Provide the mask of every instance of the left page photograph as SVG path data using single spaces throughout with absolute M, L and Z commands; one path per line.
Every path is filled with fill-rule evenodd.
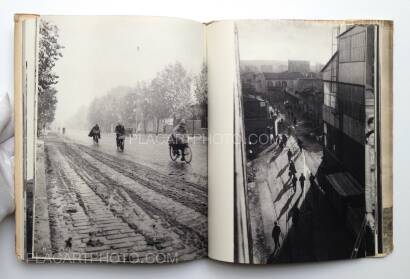
M 198 22 L 171 18 L 128 16 L 31 16 L 17 15 L 15 31 L 16 199 L 16 249 L 18 258 L 30 262 L 174 263 L 206 257 L 208 244 L 207 227 L 207 72 L 204 25 Z

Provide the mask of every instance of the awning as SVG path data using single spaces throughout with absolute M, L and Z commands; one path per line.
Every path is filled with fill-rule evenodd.
M 327 179 L 331 185 L 340 196 L 344 197 L 348 197 L 362 195 L 364 192 L 363 187 L 354 179 L 350 173 L 346 172 L 340 172 L 336 173 L 330 174 L 326 176 Z

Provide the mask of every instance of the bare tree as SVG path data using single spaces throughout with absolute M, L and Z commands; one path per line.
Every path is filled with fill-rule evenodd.
M 207 116 L 208 94 L 207 73 L 207 64 L 203 63 L 200 74 L 194 78 L 194 95 L 201 109 L 200 113 L 201 117 L 202 127 L 207 127 Z
M 58 43 L 59 33 L 58 27 L 47 21 L 41 20 L 40 25 L 39 54 L 38 77 L 38 132 L 54 120 L 57 101 L 56 95 L 57 91 L 55 87 L 58 81 L 58 77 L 53 70 L 58 59 L 62 57 L 62 53 L 61 51 L 64 47 Z
M 208 101 L 208 95 L 207 74 L 207 67 L 205 63 L 203 63 L 200 74 L 194 78 L 194 94 L 196 99 L 199 104 L 203 105 L 207 105 Z
M 132 89 L 128 87 L 121 86 L 112 89 L 105 95 L 101 97 L 94 99 L 90 105 L 87 118 L 90 125 L 91 126 L 97 123 L 105 131 L 111 131 L 113 127 L 117 122 L 121 122 L 125 125 L 129 124 L 135 118 L 132 113 L 129 112 L 130 108 L 133 104 L 134 100 L 132 99 L 133 95 Z
M 133 127 L 135 125 L 137 129 L 140 122 L 146 134 L 148 120 L 156 120 L 156 135 L 159 131 L 160 121 L 169 118 L 174 117 L 174 119 L 186 118 L 190 118 L 192 114 L 191 106 L 193 102 L 191 91 L 192 79 L 180 63 L 177 63 L 167 66 L 161 71 L 157 75 L 150 83 L 142 82 L 138 83 L 136 87 L 132 89 L 124 87 L 119 87 L 112 90 L 106 95 L 102 97 L 94 99 L 90 106 L 88 114 L 88 122 L 93 125 L 97 123 L 105 130 L 109 130 L 111 126 L 119 120 L 129 127 Z M 203 77 L 201 85 L 203 88 Z
M 189 107 L 192 102 L 191 87 L 192 80 L 183 67 L 178 61 L 177 63 L 167 66 L 160 72 L 157 75 L 151 83 L 151 88 L 149 96 L 150 106 L 153 115 L 157 121 L 156 132 L 158 135 L 159 124 L 160 120 L 173 116 L 175 118 L 189 117 L 190 111 Z

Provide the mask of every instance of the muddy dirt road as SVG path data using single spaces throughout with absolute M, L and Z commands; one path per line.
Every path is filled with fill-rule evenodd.
M 184 260 L 193 259 L 206 254 L 207 244 L 207 189 L 205 185 L 170 175 L 145 165 L 101 151 L 59 136 L 50 134 L 44 140 L 44 151 L 45 176 L 50 232 L 50 243 L 54 253 L 80 253 L 87 257 L 105 254 L 116 254 L 123 260 L 143 261 L 149 262 L 146 256 Z

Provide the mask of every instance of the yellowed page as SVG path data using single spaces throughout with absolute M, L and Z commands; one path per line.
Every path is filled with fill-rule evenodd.
M 390 20 L 382 23 L 380 29 L 380 87 L 381 95 L 380 100 L 381 104 L 380 109 L 380 129 L 381 133 L 380 137 L 381 145 L 381 160 L 382 206 L 383 210 L 382 215 L 382 220 L 379 220 L 382 224 L 383 253 L 378 256 L 383 256 L 392 252 L 393 248 L 393 24 Z
M 23 171 L 25 163 L 23 160 L 23 138 L 24 134 L 23 103 L 24 93 L 28 90 L 34 90 L 33 86 L 34 72 L 34 66 L 29 69 L 31 75 L 26 79 L 29 70 L 24 67 L 25 61 L 29 60 L 33 62 L 35 57 L 34 55 L 35 45 L 26 45 L 26 41 L 34 42 L 36 33 L 35 27 L 35 22 L 38 16 L 34 15 L 26 15 L 23 14 L 15 16 L 14 43 L 14 102 L 15 106 L 14 110 L 15 116 L 15 192 L 16 211 L 15 213 L 16 219 L 16 257 L 21 260 L 25 258 L 25 247 L 24 243 L 25 239 L 24 231 L 25 225 L 24 220 L 25 212 L 23 187 L 24 175 Z M 32 51 L 27 52 L 28 48 Z M 32 176 L 32 172 L 28 173 Z
M 208 200 L 209 226 L 209 243 L 208 256 L 214 259 L 231 262 L 233 261 L 234 242 L 233 238 L 234 234 L 234 211 L 233 189 L 234 181 L 234 159 L 232 139 L 234 121 L 233 116 L 235 71 L 234 28 L 233 22 L 215 22 L 207 26 L 208 84 L 209 106 L 208 105 L 209 125 L 208 166 L 209 188 Z

